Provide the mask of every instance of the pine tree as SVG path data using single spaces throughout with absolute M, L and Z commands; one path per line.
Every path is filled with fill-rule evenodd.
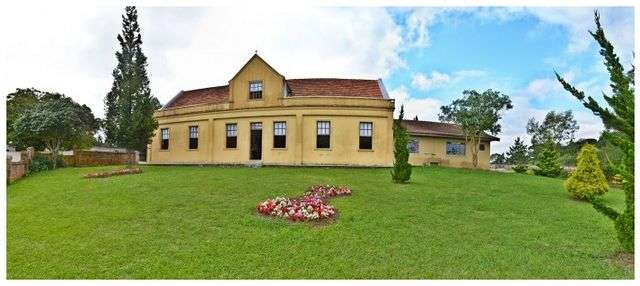
M 552 142 L 546 142 L 541 148 L 541 152 L 537 155 L 536 160 L 536 166 L 539 168 L 533 172 L 537 175 L 549 177 L 557 177 L 561 175 L 563 169 L 560 162 L 559 154 L 554 143 Z
M 605 36 L 604 31 L 600 23 L 600 16 L 596 10 L 594 17 L 597 31 L 590 31 L 591 36 L 597 41 L 600 47 L 600 53 L 604 59 L 604 63 L 610 76 L 612 95 L 604 95 L 605 100 L 611 109 L 601 106 L 593 97 L 585 97 L 584 92 L 577 89 L 566 81 L 556 72 L 556 77 L 566 90 L 579 100 L 597 116 L 601 118 L 606 128 L 612 132 L 607 132 L 606 138 L 614 145 L 620 148 L 623 153 L 623 162 L 616 167 L 618 173 L 622 178 L 622 183 L 625 194 L 625 209 L 621 212 L 608 206 L 601 200 L 597 198 L 592 199 L 591 202 L 594 208 L 614 221 L 618 239 L 623 249 L 629 252 L 634 252 L 634 116 L 634 84 L 635 69 L 633 65 L 626 73 L 612 45 Z
M 404 114 L 404 108 L 402 104 L 400 111 L 399 119 L 394 122 L 393 134 L 394 136 L 394 157 L 395 157 L 393 170 L 392 171 L 392 178 L 395 183 L 407 183 L 410 179 L 412 168 L 408 161 L 409 155 L 408 146 L 407 148 L 408 140 L 408 136 L 405 129 L 401 124 L 403 120 Z
M 147 59 L 141 48 L 142 40 L 137 19 L 137 11 L 135 7 L 129 6 L 125 8 L 125 13 L 122 17 L 123 32 L 117 38 L 120 44 L 121 50 L 116 52 L 118 63 L 112 74 L 114 79 L 111 91 L 107 95 L 105 99 L 106 111 L 105 132 L 107 144 L 140 151 L 142 154 L 146 154 L 146 147 L 158 126 L 157 122 L 153 116 L 153 112 L 160 108 L 159 101 L 151 93 L 149 86 L 150 82 L 146 71 Z
M 520 139 L 520 137 L 517 137 L 513 145 L 509 147 L 509 151 L 507 153 L 508 158 L 507 161 L 509 164 L 514 165 L 513 170 L 519 173 L 524 173 L 527 169 L 527 164 L 529 161 L 529 157 L 528 146 L 525 145 L 523 140 Z
M 602 195 L 608 191 L 608 187 L 606 179 L 600 165 L 600 162 L 598 158 L 598 151 L 592 144 L 585 144 L 581 149 L 577 157 L 577 165 L 576 169 L 565 182 L 564 187 L 575 199 L 590 199 L 597 195 Z

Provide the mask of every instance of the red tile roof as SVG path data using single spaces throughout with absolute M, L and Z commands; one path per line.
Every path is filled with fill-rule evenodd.
M 286 80 L 291 96 L 320 96 L 343 97 L 355 97 L 378 98 L 384 98 L 381 87 L 378 80 L 346 79 L 324 78 L 311 78 L 309 79 L 294 79 Z
M 315 79 L 296 79 L 286 80 L 288 88 L 289 96 L 295 97 L 310 96 L 345 97 L 385 98 L 383 88 L 378 80 L 346 79 Z M 166 109 L 203 104 L 217 104 L 227 102 L 229 97 L 229 86 L 221 86 L 185 91 L 181 92 L 164 107 Z
M 460 127 L 457 125 L 449 123 L 436 122 L 430 121 L 408 120 L 403 120 L 402 125 L 406 128 L 408 133 L 412 134 L 423 135 L 438 137 L 445 137 L 464 138 L 464 135 Z M 492 141 L 499 141 L 499 138 L 485 133 L 483 137 L 484 139 Z
M 229 89 L 228 84 L 224 86 L 220 86 L 200 89 L 186 91 L 182 91 L 164 107 L 164 109 L 181 107 L 202 104 L 217 104 L 224 103 L 228 101 L 229 93 Z

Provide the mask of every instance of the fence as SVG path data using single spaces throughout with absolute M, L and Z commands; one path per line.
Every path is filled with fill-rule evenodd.
M 95 166 L 112 165 L 137 164 L 139 156 L 138 151 L 115 150 L 82 150 L 64 151 L 61 155 L 65 167 L 74 167 Z M 7 179 L 9 183 L 14 181 L 26 175 L 28 172 L 31 161 L 35 153 L 34 148 L 30 147 L 26 151 L 16 152 L 7 152 Z M 38 153 L 45 156 L 51 157 L 51 153 Z

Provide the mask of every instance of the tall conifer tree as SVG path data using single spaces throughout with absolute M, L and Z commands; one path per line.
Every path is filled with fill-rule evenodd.
M 160 103 L 151 93 L 149 86 L 150 82 L 146 71 L 147 63 L 147 58 L 142 51 L 141 47 L 142 41 L 136 8 L 128 5 L 122 18 L 123 29 L 117 38 L 121 48 L 116 54 L 118 63 L 112 74 L 114 79 L 111 91 L 107 95 L 105 99 L 106 113 L 105 127 L 106 143 L 113 146 L 124 147 L 146 153 L 146 147 L 158 125 L 152 113 L 161 107 Z

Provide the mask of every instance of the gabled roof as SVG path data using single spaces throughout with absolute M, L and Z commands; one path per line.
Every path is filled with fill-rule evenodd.
M 237 77 L 253 60 L 259 60 L 267 66 L 273 72 L 277 75 L 284 79 L 284 76 L 283 76 L 276 70 L 272 67 L 263 59 L 257 54 L 257 51 L 238 71 L 231 79 L 230 81 L 231 81 Z
M 311 96 L 328 97 L 350 97 L 373 98 L 385 99 L 386 90 L 384 90 L 384 86 L 380 84 L 378 80 L 348 79 L 323 79 L 316 78 L 312 79 L 301 79 L 285 80 L 288 90 L 288 97 L 307 97 Z M 182 91 L 178 94 L 163 107 L 166 109 L 205 104 L 218 104 L 228 102 L 230 96 L 228 85 L 192 90 Z
M 449 123 L 435 122 L 431 121 L 409 120 L 403 120 L 402 124 L 406 129 L 409 134 L 436 137 L 453 138 L 457 138 L 464 139 L 464 135 L 461 129 L 458 125 Z M 485 133 L 482 137 L 482 139 L 493 141 L 499 141 L 499 138 Z

